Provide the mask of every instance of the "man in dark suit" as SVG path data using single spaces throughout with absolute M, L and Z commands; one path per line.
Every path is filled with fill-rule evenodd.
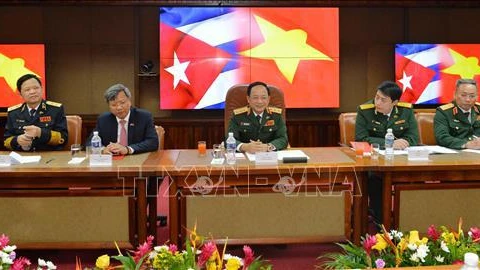
M 155 151 L 158 149 L 158 137 L 156 132 L 152 115 L 148 111 L 131 107 L 131 94 L 128 88 L 121 84 L 115 84 L 106 90 L 104 97 L 109 106 L 110 111 L 99 116 L 95 130 L 99 133 L 104 147 L 102 152 L 108 153 L 124 155 Z

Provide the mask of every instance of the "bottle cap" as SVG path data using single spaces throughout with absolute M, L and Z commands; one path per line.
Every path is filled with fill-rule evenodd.
M 228 135 L 229 136 L 233 136 L 233 132 L 229 132 Z
M 464 258 L 464 264 L 470 266 L 478 266 L 478 263 L 479 259 L 478 255 L 474 253 L 468 252 L 469 253 L 465 253 Z
M 391 133 L 392 131 L 391 127 L 390 129 L 389 127 L 387 130 L 387 133 Z
M 98 135 L 98 131 L 94 131 L 93 133 L 94 135 Z

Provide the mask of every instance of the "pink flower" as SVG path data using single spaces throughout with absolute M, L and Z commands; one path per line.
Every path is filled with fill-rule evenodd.
M 169 251 L 173 254 L 178 251 L 178 247 L 174 244 L 170 244 L 169 247 Z
M 202 248 L 201 253 L 198 259 L 198 266 L 202 267 L 208 260 L 213 254 L 216 250 L 217 249 L 215 244 L 211 241 L 206 243 L 205 243 Z
M 16 260 L 15 260 L 11 268 L 9 269 L 14 270 L 22 270 L 26 269 L 28 268 L 26 267 L 31 265 L 31 263 L 27 258 L 23 257 L 20 257 Z
M 141 245 L 138 246 L 136 251 L 134 251 L 134 261 L 137 263 L 140 259 L 146 255 L 151 251 L 154 238 L 152 235 L 148 236 L 146 241 Z
M 385 261 L 382 259 L 377 259 L 376 261 L 375 259 L 375 264 L 377 269 L 383 269 L 385 266 Z
M 7 237 L 5 234 L 2 234 L 0 237 L 0 249 L 4 249 L 3 248 L 8 245 L 9 241 L 8 235 Z
M 375 235 L 369 236 L 371 235 L 367 235 L 363 242 L 363 246 L 368 256 L 370 256 L 370 251 L 371 253 L 372 248 L 376 243 L 377 241 Z
M 436 241 L 440 236 L 440 232 L 436 229 L 434 225 L 433 224 L 431 225 L 430 226 L 427 231 L 428 236 L 431 240 Z
M 16 252 L 14 251 L 13 251 L 9 254 L 9 258 L 12 260 L 15 260 L 16 256 Z
M 254 261 L 254 253 L 250 247 L 246 245 L 244 245 L 243 250 L 245 255 L 244 260 L 244 264 L 243 269 L 247 269 L 250 264 Z
M 471 236 L 474 242 L 480 241 L 480 229 L 477 227 L 474 227 L 470 228 L 470 230 Z

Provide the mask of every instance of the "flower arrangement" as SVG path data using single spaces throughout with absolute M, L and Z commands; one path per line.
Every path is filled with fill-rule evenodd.
M 153 236 L 147 237 L 147 241 L 143 244 L 137 247 L 136 251 L 131 251 L 124 256 L 118 248 L 119 255 L 111 257 L 107 255 L 103 255 L 97 258 L 95 269 L 106 270 L 122 268 L 128 270 L 152 269 L 165 270 L 196 270 L 200 269 L 213 270 L 268 270 L 273 269 L 271 265 L 260 257 L 255 257 L 252 249 L 248 246 L 243 246 L 243 251 L 245 255 L 243 259 L 229 254 L 225 253 L 227 244 L 224 245 L 222 250 L 218 249 L 216 244 L 211 240 L 207 240 L 196 233 L 196 225 L 185 242 L 185 250 L 180 251 L 176 245 L 172 244 L 153 247 Z M 122 266 L 112 266 L 110 263 L 110 257 L 120 262 Z
M 10 240 L 9 237 L 4 234 L 0 235 L 0 269 L 7 270 L 26 270 L 30 269 L 31 264 L 30 260 L 24 257 L 18 257 L 15 251 L 17 247 L 14 245 L 9 245 Z M 39 258 L 38 263 L 37 270 L 53 270 L 58 268 L 50 261 L 46 261 Z
M 357 246 L 350 242 L 346 244 L 337 244 L 343 249 L 343 253 L 331 253 L 319 257 L 319 259 L 327 259 L 327 261 L 316 267 L 324 269 L 332 269 L 375 268 L 380 269 L 390 267 L 421 266 L 447 265 L 456 264 L 463 264 L 464 254 L 468 252 L 476 253 L 480 252 L 480 229 L 476 227 L 471 227 L 466 235 L 462 229 L 462 220 L 460 219 L 457 230 L 443 226 L 437 227 L 432 225 L 428 228 L 426 237 L 420 238 L 419 232 L 414 230 L 406 233 L 394 230 L 387 232 L 383 226 L 383 232 L 375 235 L 366 235 L 362 240 L 362 246 Z

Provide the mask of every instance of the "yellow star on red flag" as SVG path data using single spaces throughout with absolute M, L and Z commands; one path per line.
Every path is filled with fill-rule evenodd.
M 480 74 L 480 67 L 478 64 L 479 61 L 477 57 L 467 57 L 457 52 L 452 49 L 449 49 L 451 55 L 455 63 L 449 67 L 442 70 L 443 73 L 459 75 L 463 78 L 473 79 L 475 75 Z
M 34 74 L 37 76 L 34 72 L 25 67 L 25 60 L 21 58 L 10 58 L 4 54 L 0 53 L 0 77 L 3 77 L 8 85 L 12 90 L 14 92 L 16 92 L 16 81 L 22 76 L 26 74 Z
M 307 37 L 307 33 L 301 29 L 295 29 L 286 31 L 272 23 L 256 15 L 255 19 L 258 24 L 265 41 L 257 46 L 248 50 L 240 52 L 241 55 L 248 56 L 252 58 L 267 59 L 275 61 L 278 68 L 285 78 L 292 84 L 298 65 L 301 60 L 312 60 L 333 61 L 333 59 L 306 43 Z

